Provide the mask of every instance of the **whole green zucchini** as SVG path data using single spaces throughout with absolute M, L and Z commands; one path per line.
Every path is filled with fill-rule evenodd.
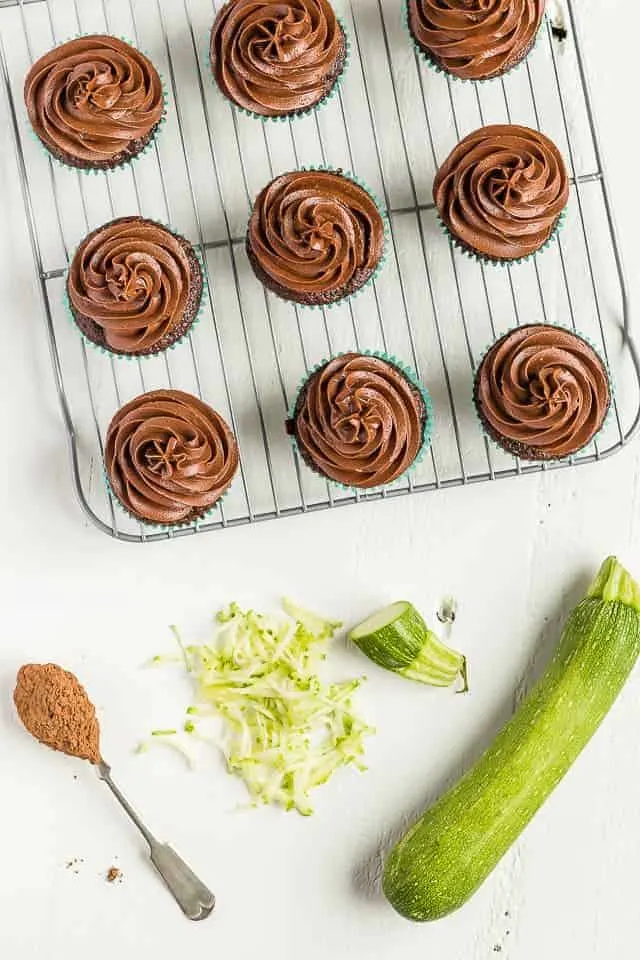
M 473 768 L 429 809 L 390 852 L 385 864 L 382 889 L 395 910 L 411 920 L 422 921 L 439 919 L 463 905 L 480 886 L 525 827 L 589 741 L 617 697 L 640 653 L 640 588 L 612 556 L 605 561 L 587 595 L 572 612 L 566 624 L 558 648 L 545 673 Z

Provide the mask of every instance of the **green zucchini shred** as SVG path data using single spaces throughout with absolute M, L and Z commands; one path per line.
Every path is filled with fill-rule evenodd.
M 360 717 L 353 704 L 353 698 L 363 679 L 326 683 L 319 675 L 330 641 L 341 624 L 321 617 L 286 600 L 283 604 L 284 615 L 265 615 L 232 603 L 216 613 L 213 642 L 203 645 L 184 645 L 176 627 L 171 628 L 181 651 L 185 668 L 195 685 L 195 702 L 187 708 L 183 730 L 193 738 L 200 723 L 217 717 L 220 743 L 229 772 L 241 777 L 254 804 L 275 804 L 307 816 L 313 812 L 310 791 L 327 782 L 338 769 L 349 764 L 363 771 L 364 738 L 374 731 Z

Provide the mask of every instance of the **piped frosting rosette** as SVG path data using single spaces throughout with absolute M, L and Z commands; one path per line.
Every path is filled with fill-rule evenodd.
M 111 490 L 126 512 L 145 523 L 173 526 L 188 524 L 204 517 L 222 497 L 232 482 L 239 463 L 238 446 L 233 433 L 220 414 L 195 396 L 178 390 L 155 390 L 135 398 L 120 409 L 109 424 L 105 445 L 105 468 L 107 480 Z
M 491 438 L 508 452 L 530 460 L 558 460 L 577 452 L 593 440 L 603 425 L 610 407 L 612 392 L 607 368 L 595 349 L 584 339 L 571 331 L 550 325 L 539 324 L 520 327 L 503 336 L 488 350 L 477 371 L 474 387 L 474 400 L 481 423 Z
M 510 125 L 494 125 L 481 128 L 467 136 L 456 146 L 437 172 L 433 187 L 433 197 L 441 222 L 455 243 L 481 260 L 506 263 L 525 259 L 547 246 L 559 227 L 569 196 L 569 182 L 565 163 L 556 145 L 542 133 L 524 126 Z
M 182 237 L 157 222 L 138 217 L 123 217 L 101 226 L 82 241 L 71 262 L 66 285 L 67 303 L 75 323 L 90 342 L 112 353 L 127 356 L 141 356 L 155 354 L 177 343 L 188 331 L 198 315 L 204 284 L 202 267 L 194 248 Z
M 129 161 L 149 143 L 162 120 L 165 110 L 164 92 L 159 74 L 149 59 L 133 46 L 120 39 L 106 35 L 89 35 L 75 38 L 52 49 L 33 64 L 25 79 L 24 94 L 29 119 L 36 135 L 49 152 L 64 164 L 83 169 L 110 169 Z
M 213 25 L 210 44 L 210 63 L 214 78 L 222 93 L 239 108 L 262 119 L 279 119 L 307 113 L 329 97 L 345 69 L 348 57 L 348 43 L 345 31 L 328 0 L 287 0 L 283 3 L 275 3 L 270 0 L 230 0 L 220 10 Z
M 263 189 L 255 201 L 247 232 L 247 253 L 254 271 L 263 284 L 284 299 L 311 306 L 329 305 L 352 295 L 374 279 L 384 260 L 387 224 L 373 195 L 358 182 L 340 171 L 310 169 L 288 172 L 277 177 Z
M 342 487 L 357 490 L 382 488 L 398 480 L 420 461 L 429 445 L 433 423 L 433 411 L 430 396 L 409 368 L 384 354 L 364 353 L 346 353 L 320 364 L 303 383 L 287 421 L 287 430 L 303 460 L 315 472 Z
M 481 81 L 501 76 L 521 63 L 533 47 L 544 18 L 545 0 L 406 0 L 406 18 L 409 31 L 418 51 L 430 65 L 459 79 Z

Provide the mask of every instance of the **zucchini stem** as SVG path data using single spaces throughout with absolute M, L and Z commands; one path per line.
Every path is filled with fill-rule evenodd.
M 467 660 L 466 656 L 462 655 L 459 673 L 460 678 L 462 682 L 462 687 L 455 692 L 459 694 L 469 693 L 468 670 Z
M 640 589 L 629 573 L 619 562 L 616 557 L 610 556 L 603 563 L 587 594 L 588 598 L 600 599 L 606 602 L 619 602 L 631 607 L 640 614 Z

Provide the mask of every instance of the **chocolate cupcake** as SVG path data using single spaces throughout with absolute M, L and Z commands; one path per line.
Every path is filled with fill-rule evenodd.
M 480 420 L 487 434 L 506 451 L 523 459 L 544 461 L 561 459 L 577 452 L 592 441 L 604 423 L 611 403 L 611 391 L 607 369 L 595 350 L 581 337 L 563 328 L 541 324 L 519 327 L 500 338 L 489 350 L 480 364 L 474 382 L 474 400 Z
M 410 33 L 418 49 L 432 65 L 458 78 L 469 80 L 484 80 L 501 76 L 524 60 L 533 46 L 544 16 L 545 0 L 443 0 L 407 0 L 407 21 Z
M 143 150 L 152 139 L 163 117 L 165 106 L 161 80 L 151 61 L 134 47 L 117 38 L 104 35 L 93 35 L 76 38 L 54 48 L 33 64 L 25 80 L 24 95 L 29 119 L 36 134 L 48 151 L 62 163 L 81 169 L 111 169 L 129 161 Z
M 303 170 L 282 174 L 263 189 L 255 202 L 249 223 L 246 243 L 248 256 L 255 273 L 264 285 L 284 299 L 307 305 L 328 305 L 354 294 L 373 278 L 383 260 L 385 237 L 385 222 L 373 197 L 362 187 L 340 172 Z
M 239 462 L 237 442 L 231 430 L 221 416 L 209 406 L 194 396 L 178 390 L 156 390 L 139 396 L 122 407 L 114 417 L 108 429 L 105 444 L 105 469 L 110 488 L 125 510 L 136 518 L 150 524 L 183 525 L 202 518 L 220 499 L 231 484 Z
M 484 127 L 467 136 L 457 145 L 437 172 L 433 187 L 433 198 L 442 223 L 456 244 L 482 260 L 505 263 L 525 259 L 545 247 L 558 229 L 569 195 L 568 173 L 559 150 L 549 138 L 533 129 L 514 125 L 495 125 Z
M 220 9 L 213 26 L 210 44 L 210 63 L 215 80 L 223 94 L 242 110 L 263 118 L 290 117 L 307 112 L 328 98 L 345 67 L 348 50 L 346 35 L 328 0 L 287 0 L 281 4 L 269 0 L 231 0 Z
M 123 217 L 110 222 L 94 231 L 83 240 L 75 254 L 69 269 L 66 286 L 69 308 L 78 327 L 91 342 L 115 354 L 137 356 L 155 354 L 174 344 L 187 333 L 198 313 L 203 289 L 202 269 L 193 247 L 183 238 L 157 223 L 138 217 Z
M 305 463 L 316 473 L 344 487 L 370 489 L 388 485 L 402 476 L 420 459 L 430 440 L 433 416 L 429 395 L 408 370 L 383 355 L 346 353 L 324 363 L 311 374 L 301 388 L 286 427 Z

